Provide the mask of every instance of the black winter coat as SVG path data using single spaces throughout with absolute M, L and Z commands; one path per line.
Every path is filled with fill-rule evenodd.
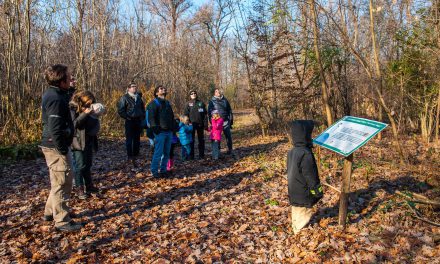
M 194 126 L 194 123 L 203 126 L 207 127 L 207 118 L 206 120 L 207 113 L 205 104 L 201 101 L 197 99 L 196 100 L 192 100 L 187 103 L 184 114 L 188 116 L 191 122 Z
M 169 101 L 157 97 L 149 103 L 147 107 L 148 115 L 148 121 L 149 125 L 154 133 L 158 134 L 163 131 L 173 131 L 175 132 L 177 128 L 174 119 L 174 114 L 171 106 Z
M 290 150 L 288 154 L 287 161 L 288 187 L 289 200 L 290 204 L 294 206 L 311 207 L 319 201 L 322 197 L 322 188 L 320 184 L 316 162 L 312 150 L 312 141 L 311 136 L 314 126 L 312 120 L 297 120 L 291 123 L 291 134 L 295 147 Z
M 42 119 L 43 129 L 41 146 L 50 148 L 54 148 L 64 155 L 68 153 L 68 149 L 72 142 L 74 128 L 70 113 L 68 102 L 69 99 L 66 91 L 54 86 L 50 86 L 43 95 L 42 102 Z
M 230 123 L 229 124 L 231 127 L 233 124 L 233 115 L 231 107 L 227 99 L 223 96 L 220 98 L 213 96 L 211 100 L 209 101 L 208 108 L 209 120 L 213 119 L 212 118 L 212 111 L 214 110 L 218 110 L 220 115 L 224 121 L 224 124 Z
M 99 130 L 100 125 L 99 120 L 93 117 L 89 114 L 84 113 L 78 113 L 76 105 L 71 105 L 70 109 L 75 131 L 72 144 L 72 150 L 84 151 L 87 144 L 91 144 L 96 152 L 98 148 L 98 142 L 97 133 Z
M 137 98 L 136 100 L 127 93 L 126 94 L 122 96 L 117 105 L 118 110 L 118 114 L 124 119 L 129 120 L 141 120 L 145 119 L 145 106 L 140 94 L 136 94 Z

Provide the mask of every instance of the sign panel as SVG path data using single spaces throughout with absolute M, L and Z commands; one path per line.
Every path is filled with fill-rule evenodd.
M 387 124 L 367 119 L 349 116 L 346 116 L 339 120 L 313 140 L 313 143 L 319 145 L 344 156 L 348 156 L 356 150 L 365 144 L 374 136 L 387 127 Z

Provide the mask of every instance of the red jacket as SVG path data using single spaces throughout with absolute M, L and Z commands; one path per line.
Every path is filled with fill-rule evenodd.
M 224 122 L 222 118 L 220 117 L 219 119 L 215 119 L 213 118 L 211 122 L 212 126 L 210 134 L 210 139 L 219 141 L 221 140 L 221 136 L 223 129 L 223 124 Z

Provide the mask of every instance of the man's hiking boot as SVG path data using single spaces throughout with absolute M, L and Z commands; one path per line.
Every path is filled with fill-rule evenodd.
M 51 215 L 44 215 L 42 218 L 43 221 L 47 221 L 48 222 L 53 221 L 53 216 Z
M 54 220 L 53 217 L 53 215 L 44 215 L 42 218 L 43 221 L 45 221 L 49 222 Z M 70 219 L 71 218 L 75 218 L 78 216 L 75 213 L 71 212 L 69 214 Z
M 92 185 L 90 186 L 86 186 L 86 193 L 99 193 L 99 189 Z
M 76 223 L 72 221 L 67 224 L 63 225 L 64 226 L 55 227 L 56 230 L 60 232 L 75 232 L 80 230 L 83 226 L 82 224 Z
M 136 161 L 133 157 L 131 160 L 131 165 L 132 163 L 133 168 L 137 168 L 138 166 Z

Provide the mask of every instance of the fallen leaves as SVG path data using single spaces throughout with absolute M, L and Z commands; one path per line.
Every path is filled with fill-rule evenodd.
M 149 161 L 141 160 L 139 169 L 134 171 L 120 162 L 126 158 L 122 140 L 105 141 L 102 145 L 102 152 L 97 154 L 95 167 L 102 168 L 92 176 L 104 193 L 101 198 L 96 197 L 83 201 L 73 197 L 70 202 L 79 220 L 87 223 L 79 234 L 60 234 L 55 232 L 53 226 L 40 220 L 49 188 L 45 160 L 19 164 L 7 169 L 11 178 L 0 178 L 0 184 L 4 187 L 0 196 L 0 229 L 2 236 L 0 243 L 0 262 L 11 262 L 19 260 L 23 262 L 64 262 L 69 263 L 90 262 L 207 263 L 289 263 L 354 262 L 371 263 L 387 261 L 397 263 L 413 262 L 424 263 L 439 257 L 439 229 L 414 220 L 403 211 L 398 202 L 389 202 L 393 196 L 393 186 L 418 187 L 416 176 L 409 176 L 385 162 L 373 165 L 377 145 L 371 144 L 363 147 L 356 155 L 363 162 L 358 164 L 351 188 L 355 194 L 350 200 L 349 223 L 344 233 L 337 227 L 338 196 L 330 190 L 326 192 L 317 209 L 311 224 L 295 236 L 290 227 L 290 210 L 287 197 L 287 181 L 285 175 L 285 156 L 290 147 L 283 137 L 258 137 L 248 133 L 240 133 L 234 139 L 235 152 L 238 158 L 226 157 L 218 162 L 208 160 L 177 162 L 176 169 L 171 177 L 164 179 L 153 179 L 148 172 Z M 323 172 L 322 177 L 329 175 L 332 186 L 339 186 L 337 166 Z M 432 217 L 437 217 L 436 212 L 423 212 Z M 369 170 L 369 181 L 363 176 Z M 338 164 L 333 160 L 328 160 L 329 164 Z

